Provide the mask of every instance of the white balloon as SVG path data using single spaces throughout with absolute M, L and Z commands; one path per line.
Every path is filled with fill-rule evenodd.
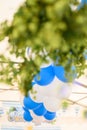
M 35 115 L 33 111 L 30 111 L 32 118 L 33 116 L 33 121 L 32 122 L 36 125 L 41 125 L 41 123 L 45 121 L 44 117 L 43 116 L 39 116 Z
M 41 87 L 36 84 L 33 86 L 33 94 L 31 90 L 29 93 L 30 96 L 34 101 L 39 102 L 43 102 L 44 95 L 44 91 L 43 90 L 41 85 Z
M 58 93 L 58 98 L 64 99 L 68 98 L 71 94 L 72 93 L 72 89 L 71 85 L 66 83 L 65 85 L 64 83 L 63 87 L 62 85 Z
M 47 96 L 55 96 L 55 98 L 58 94 L 58 92 L 60 88 L 63 84 L 63 82 L 62 82 L 57 78 L 55 76 L 54 80 L 49 84 L 50 85 L 44 86 L 44 95 Z
M 59 108 L 61 103 L 61 99 L 55 98 L 57 97 L 51 97 L 53 96 L 49 97 L 45 96 L 43 102 L 43 103 L 45 107 L 48 111 L 54 112 L 58 111 Z
M 40 94 L 37 94 L 34 99 L 34 96 L 33 99 L 35 102 L 42 103 L 44 98 L 44 96 Z
M 34 85 L 33 88 L 34 93 L 30 92 L 29 91 L 30 97 L 36 102 L 40 102 L 38 103 L 43 102 L 45 102 L 43 101 L 48 102 L 50 102 L 50 100 L 54 100 L 50 98 L 54 97 L 55 98 L 54 105 L 55 107 L 56 102 L 59 102 L 55 100 L 58 99 L 56 100 L 60 99 L 59 100 L 68 98 L 72 92 L 72 87 L 71 83 L 65 83 L 61 81 L 56 77 L 55 77 L 53 81 L 48 85 L 44 86 L 41 86 L 37 84 Z M 47 99 L 47 101 L 46 101 L 45 101 L 45 97 L 49 97 Z M 49 104 L 48 106 L 47 103 L 45 103 L 47 108 L 48 108 Z
M 30 94 L 31 98 L 37 102 L 43 102 L 44 97 L 47 96 L 52 97 L 50 96 L 58 97 L 58 93 L 62 85 L 63 87 L 64 83 L 65 82 L 60 81 L 56 76 L 53 81 L 48 85 L 44 86 L 41 86 L 37 84 L 34 85 L 33 88 L 34 93 L 29 92 L 31 93 Z
M 34 60 L 36 55 L 34 54 L 36 53 L 32 52 L 32 48 L 30 47 L 26 47 L 25 56 L 27 59 L 28 60 L 30 60 L 32 58 Z

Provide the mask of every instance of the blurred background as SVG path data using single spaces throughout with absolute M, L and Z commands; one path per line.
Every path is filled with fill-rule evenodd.
M 75 80 L 76 81 L 72 88 L 72 93 L 67 101 L 67 107 L 62 107 L 58 110 L 57 115 L 57 120 L 54 122 L 50 124 L 48 123 L 43 123 L 39 126 L 34 126 L 34 124 L 32 123 L 27 123 L 23 120 L 22 115 L 22 108 L 21 95 L 18 89 L 16 87 L 15 89 L 10 87 L 9 85 L 4 84 L 0 84 L 0 124 L 1 130 L 23 130 L 21 129 L 32 130 L 70 130 L 77 129 L 82 130 L 86 130 L 87 128 L 87 69 L 85 69 L 85 73 L 80 78 Z M 0 0 L 0 22 L 4 22 L 3 21 L 8 19 L 10 22 L 13 18 L 13 15 L 24 0 L 4 0 Z M 2 53 L 6 55 L 8 55 L 8 52 L 6 52 L 7 40 L 5 40 L 1 43 L 0 44 L 0 53 Z M 18 112 L 17 115 L 14 119 L 14 114 L 10 116 L 10 112 L 15 110 L 15 108 Z M 20 114 L 18 116 L 18 114 L 20 110 Z

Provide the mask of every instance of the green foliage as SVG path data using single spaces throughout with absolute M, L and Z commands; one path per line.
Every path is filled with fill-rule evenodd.
M 7 112 L 8 116 L 11 112 L 17 111 L 15 107 L 10 107 L 8 111 Z
M 2 65 L 2 69 L 0 69 L 1 76 L 0 80 L 5 81 L 11 83 L 17 83 L 18 86 L 20 90 L 24 92 L 24 94 L 28 94 L 27 93 L 31 88 L 32 87 L 31 82 L 33 78 L 33 77 L 39 70 L 42 63 L 47 62 L 47 57 L 48 57 L 57 65 L 63 65 L 65 68 L 67 73 L 71 73 L 71 66 L 74 65 L 79 76 L 80 75 L 81 75 L 86 67 L 85 63 L 84 52 L 87 48 L 87 8 L 86 6 L 79 11 L 72 11 L 69 5 L 71 2 L 71 0 L 26 0 L 23 4 L 17 11 L 14 15 L 13 21 L 12 21 L 10 25 L 8 21 L 6 21 L 0 25 L 0 40 L 2 40 L 6 37 L 8 37 L 10 52 L 10 54 L 15 54 L 17 58 L 19 57 L 23 59 L 23 63 L 15 65 L 14 64 L 9 62 L 6 66 L 0 64 L 1 67 Z M 34 60 L 30 59 L 31 60 L 27 60 L 25 57 L 25 53 L 26 47 L 31 47 L 33 52 L 37 55 L 36 56 Z M 44 48 L 47 52 L 47 54 L 44 53 Z M 41 51 L 43 54 L 42 56 L 40 53 Z M 3 59 L 2 55 L 1 57 L 1 61 Z M 5 59 L 5 61 L 10 61 L 7 59 Z
M 62 103 L 62 107 L 63 109 L 67 109 L 69 105 L 67 101 L 63 101 Z
M 83 112 L 83 116 L 86 120 L 87 118 L 87 110 L 84 110 Z

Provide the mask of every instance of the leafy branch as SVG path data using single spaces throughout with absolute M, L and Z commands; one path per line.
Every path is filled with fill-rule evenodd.
M 44 63 L 50 62 L 46 60 L 48 56 L 56 65 L 60 65 L 64 66 L 67 74 L 71 72 L 71 67 L 75 65 L 75 67 L 79 77 L 83 74 L 85 68 L 87 68 L 85 55 L 87 55 L 87 17 L 86 19 L 87 13 L 87 7 L 86 5 L 78 11 L 72 11 L 69 5 L 73 1 L 69 0 L 37 0 L 26 0 L 19 8 L 15 14 L 14 15 L 13 21 L 9 24 L 8 20 L 0 24 L 0 38 L 1 42 L 6 37 L 8 37 L 9 46 L 9 50 L 10 55 L 14 54 L 17 58 L 21 57 L 23 59 L 23 63 L 19 64 L 18 62 L 9 62 L 8 64 L 8 60 L 4 55 L 0 56 L 0 81 L 4 81 L 13 84 L 11 83 L 15 83 L 17 84 L 19 89 L 27 96 L 28 92 L 32 87 L 32 81 L 35 74 L 40 70 L 40 66 Z M 34 60 L 31 59 L 30 61 L 25 58 L 25 53 L 26 47 L 30 47 L 32 48 L 32 52 L 36 54 L 36 56 Z M 47 55 L 40 55 L 40 52 L 43 52 L 43 49 L 45 49 L 47 53 Z M 3 57 L 5 58 L 5 62 L 3 64 L 2 60 L 4 62 Z M 17 64 L 18 65 L 13 65 L 13 64 Z M 1 65 L 4 64 L 6 65 Z

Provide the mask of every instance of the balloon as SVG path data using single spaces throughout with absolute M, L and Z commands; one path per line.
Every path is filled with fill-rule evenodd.
M 72 89 L 71 85 L 67 84 L 66 83 L 63 87 L 62 85 L 58 93 L 58 97 L 62 99 L 66 99 L 67 98 L 71 95 L 72 91 Z
M 32 81 L 32 86 L 36 84 L 36 82 L 34 81 Z
M 65 71 L 63 66 L 54 66 L 54 71 L 57 78 L 63 82 L 68 82 L 68 81 L 65 77 Z
M 29 60 L 31 58 L 32 54 L 32 49 L 29 47 L 26 48 L 25 57 Z
M 31 114 L 33 118 L 32 122 L 36 125 L 39 125 L 43 122 L 45 122 L 45 118 L 42 116 L 37 116 L 36 113 L 35 115 L 33 111 L 31 111 Z
M 45 107 L 48 111 L 54 112 L 58 111 L 58 110 L 60 106 L 60 101 L 62 100 L 55 97 L 46 97 L 48 96 L 44 97 L 44 99 L 43 103 Z
M 85 50 L 83 54 L 85 59 L 87 60 L 87 50 Z
M 23 105 L 22 109 L 23 107 L 23 110 L 27 112 L 28 111 L 30 111 L 25 107 Z
M 59 91 L 61 87 L 64 83 L 61 81 L 56 77 L 55 77 L 53 81 L 48 85 L 45 87 L 41 89 L 43 89 L 41 93 L 39 94 L 50 97 L 52 96 L 53 97 L 57 97 L 58 95 L 58 91 Z
M 45 114 L 47 110 L 45 108 L 43 104 L 43 102 L 39 107 L 33 110 L 33 111 L 37 116 L 41 116 Z
M 29 111 L 25 111 L 23 115 L 24 120 L 29 122 L 33 120 L 33 119 Z
M 48 63 L 44 63 L 41 65 L 41 69 L 42 68 L 48 67 L 53 64 L 52 60 L 48 58 Z
M 25 56 L 27 59 L 28 60 L 30 60 L 32 58 L 34 60 L 36 55 L 34 55 L 36 54 L 32 52 L 32 48 L 30 47 L 26 47 Z
M 51 64 L 50 66 L 42 68 L 41 69 L 39 74 L 38 74 L 34 77 L 34 81 L 39 85 L 43 86 L 47 85 L 52 82 L 52 81 L 54 78 L 55 74 L 54 73 L 53 66 Z
M 32 93 L 32 95 L 30 94 L 32 98 L 35 102 L 40 103 L 42 103 L 44 98 L 44 95 L 41 95 L 41 93 L 38 93 L 36 94 L 33 95 Z M 35 97 L 35 98 L 34 99 L 34 97 Z
M 56 112 L 52 112 L 48 111 L 44 114 L 44 118 L 48 120 L 53 120 L 56 116 Z
M 23 102 L 24 108 L 23 106 L 24 111 L 25 111 L 23 116 L 26 121 L 29 121 L 33 120 L 33 121 L 36 125 L 40 125 L 38 124 L 42 123 L 40 122 L 45 120 L 45 119 L 49 121 L 53 120 L 56 116 L 56 110 L 57 112 L 61 104 L 61 100 L 69 97 L 72 91 L 71 85 L 72 84 L 68 83 L 68 79 L 65 76 L 65 71 L 63 66 L 57 66 L 49 65 L 49 66 L 42 68 L 41 67 L 40 73 L 35 76 L 32 82 L 33 87 L 32 88 L 34 92 L 33 94 L 32 91 L 29 91 L 29 95 L 28 97 L 24 97 Z M 72 75 L 70 72 L 69 76 L 70 74 L 74 78 L 76 77 L 76 73 Z M 75 70 L 75 67 L 72 67 L 72 71 Z M 44 120 L 43 119 L 44 116 Z
M 86 3 L 87 5 L 87 0 L 81 0 L 81 1 L 78 7 L 77 6 L 77 10 L 81 9 Z
M 72 78 L 72 82 L 77 76 L 76 68 L 77 67 L 73 66 L 72 65 L 71 69 L 72 74 L 71 72 L 70 75 Z
M 65 82 L 60 81 L 57 77 L 55 77 L 52 82 L 48 85 L 44 86 L 46 87 L 39 86 L 41 85 L 35 84 L 33 87 L 33 91 L 36 93 L 32 94 L 33 93 L 29 92 L 30 96 L 35 102 L 40 102 L 38 103 L 43 102 L 44 97 L 47 96 L 51 96 L 58 97 L 58 92 L 62 85 L 63 87 L 64 83 Z
M 43 98 L 44 98 L 44 95 L 41 93 L 43 93 L 42 89 L 43 87 L 36 84 L 35 84 L 32 89 L 34 89 L 32 90 L 36 93 L 32 93 L 30 90 L 29 94 L 33 101 L 38 102 L 36 103 L 41 103 Z
M 29 95 L 28 97 L 24 97 L 24 98 L 23 102 L 25 107 L 28 109 L 32 109 L 32 110 L 36 108 L 40 105 L 42 104 L 38 103 L 37 103 L 33 101 L 30 97 Z
M 54 66 L 54 71 L 57 78 L 63 82 L 68 83 L 66 82 L 71 82 L 71 79 L 73 81 L 77 76 L 76 69 L 73 65 L 71 68 L 71 72 L 67 73 L 67 76 L 69 77 L 65 77 L 65 71 L 63 66 Z M 69 80 L 69 78 L 70 78 L 70 79 Z

